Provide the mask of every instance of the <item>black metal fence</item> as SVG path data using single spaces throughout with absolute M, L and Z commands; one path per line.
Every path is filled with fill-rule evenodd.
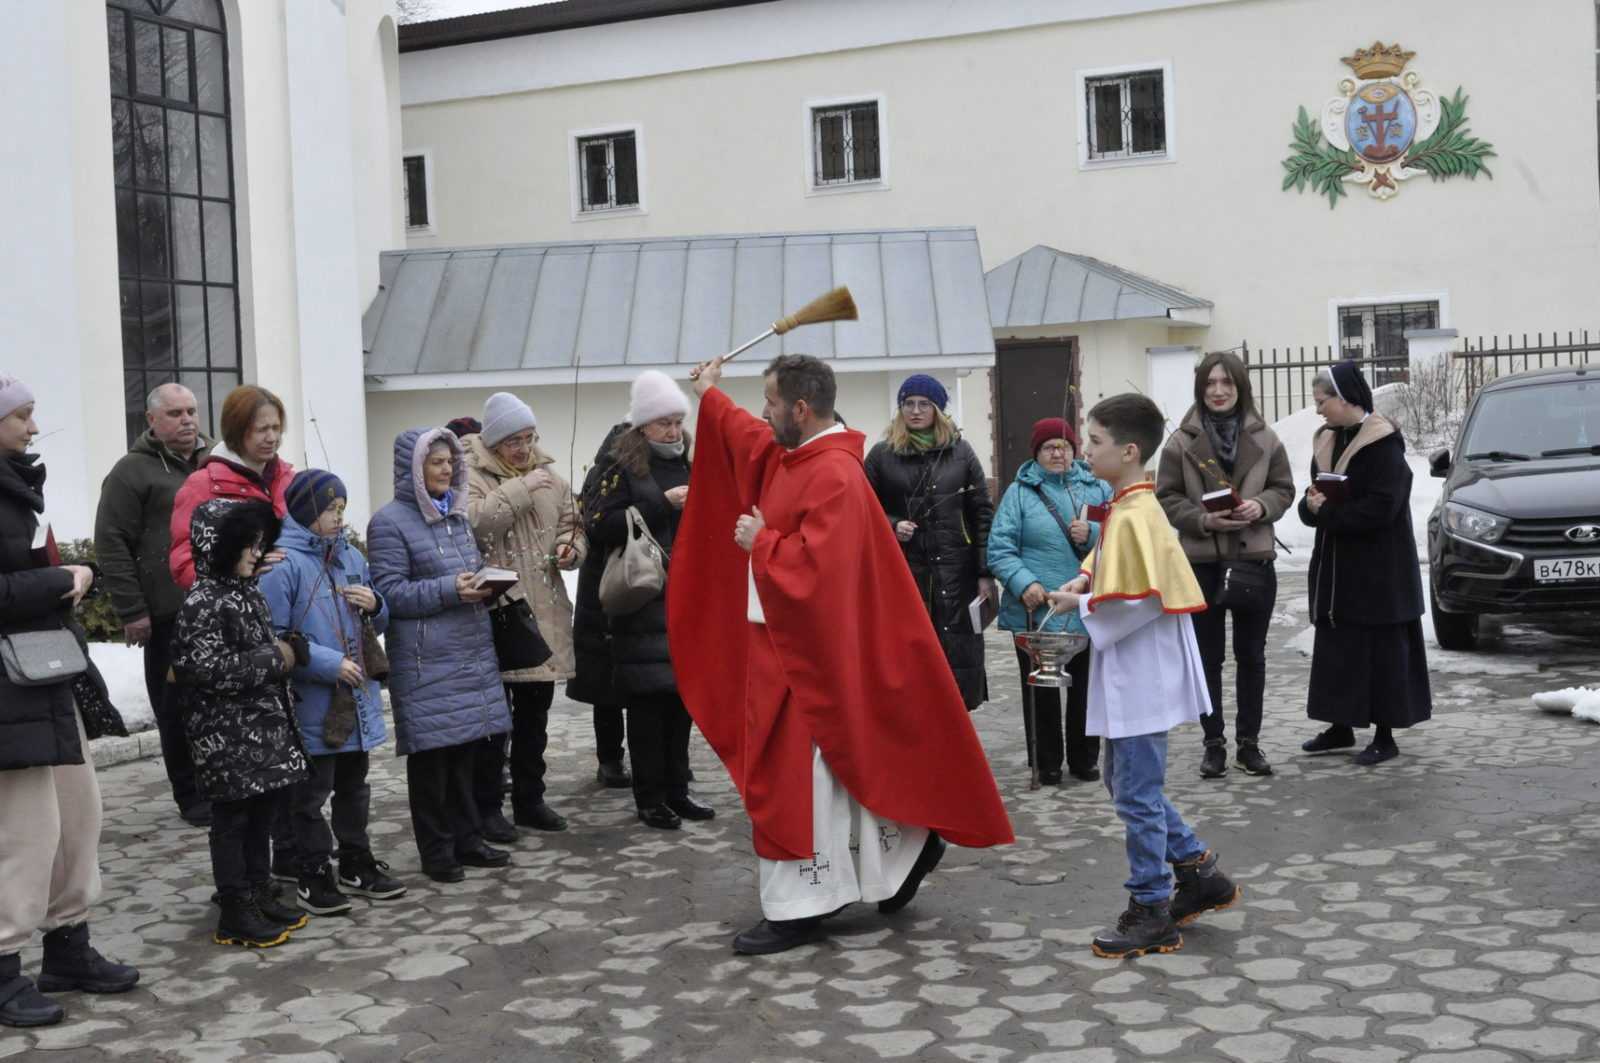
M 1527 334 L 1522 334 L 1520 338 L 1508 335 L 1503 345 L 1497 335 L 1487 344 L 1482 337 L 1464 342 L 1463 350 L 1452 354 L 1452 360 L 1460 375 L 1466 398 L 1470 400 L 1475 391 L 1500 376 L 1536 369 L 1583 365 L 1600 365 L 1600 334 L 1592 338 L 1588 329 L 1580 332 L 1568 331 L 1563 342 L 1559 333 L 1550 333 L 1548 343 L 1543 333 L 1535 334 L 1532 344 Z
M 1319 346 L 1251 349 L 1246 342 L 1239 351 L 1249 374 L 1257 408 L 1262 416 L 1269 424 L 1312 404 L 1312 383 L 1318 373 L 1336 361 L 1348 360 L 1357 362 L 1373 387 L 1406 381 L 1410 363 L 1405 355 L 1350 359 L 1333 348 Z

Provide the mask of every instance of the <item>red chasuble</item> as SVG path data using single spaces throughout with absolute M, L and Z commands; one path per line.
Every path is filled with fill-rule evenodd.
M 1014 837 L 987 760 L 897 542 L 863 472 L 864 435 L 854 431 L 831 434 L 790 452 L 777 444 L 768 425 L 713 388 L 701 399 L 689 499 L 674 545 L 667 591 L 669 639 L 679 691 L 692 717 L 731 773 L 753 821 L 757 855 L 774 860 L 809 859 L 813 856 L 811 746 L 818 746 L 830 770 L 857 802 L 881 818 L 934 830 L 955 845 L 981 847 L 1009 843 Z M 732 540 L 736 519 L 757 504 L 767 524 L 749 555 Z M 748 621 L 748 573 L 752 565 L 766 624 Z

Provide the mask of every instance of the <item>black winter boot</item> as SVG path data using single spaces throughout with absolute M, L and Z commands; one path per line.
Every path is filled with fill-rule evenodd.
M 1173 920 L 1169 900 L 1146 906 L 1131 898 L 1128 909 L 1118 917 L 1115 928 L 1097 935 L 1090 944 L 1095 955 L 1105 958 L 1128 958 L 1141 956 L 1151 952 L 1166 953 L 1178 951 L 1183 943 L 1181 934 Z
M 267 920 L 258 909 L 253 895 L 247 892 L 239 895 L 223 895 L 220 899 L 221 911 L 213 940 L 220 945 L 237 945 L 249 948 L 270 948 L 289 941 L 289 935 L 282 925 Z
M 1238 741 L 1235 763 L 1248 774 L 1254 776 L 1267 776 L 1272 774 L 1272 767 L 1260 750 L 1256 740 L 1242 739 Z
M 31 980 L 22 976 L 19 954 L 0 955 L 0 1025 L 15 1027 L 33 1027 L 53 1025 L 61 1022 L 66 1011 L 57 1003 L 42 995 Z
M 140 980 L 140 972 L 134 967 L 109 961 L 90 945 L 87 922 L 80 922 L 47 932 L 43 937 L 43 960 L 38 985 L 41 992 L 53 993 L 77 990 L 98 994 L 121 993 L 132 989 Z
M 1203 778 L 1219 778 L 1225 776 L 1228 771 L 1225 739 L 1207 739 L 1205 743 L 1200 773 Z
M 1213 850 L 1207 850 L 1190 860 L 1173 863 L 1176 885 L 1176 890 L 1171 902 L 1171 916 L 1178 926 L 1187 926 L 1205 912 L 1222 910 L 1233 906 L 1240 898 L 1243 891 L 1218 869 L 1218 856 Z
M 296 908 L 287 906 L 280 902 L 277 888 L 269 879 L 253 885 L 252 896 L 256 909 L 263 918 L 270 922 L 290 931 L 304 928 L 309 922 L 306 913 Z

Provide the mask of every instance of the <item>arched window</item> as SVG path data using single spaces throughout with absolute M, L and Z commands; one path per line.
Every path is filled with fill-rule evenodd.
M 242 382 L 229 87 L 226 29 L 219 0 L 107 0 L 107 8 L 126 419 L 129 442 L 144 430 L 144 398 L 156 385 L 177 380 L 196 393 L 205 430 L 214 437 L 217 413 L 228 390 Z

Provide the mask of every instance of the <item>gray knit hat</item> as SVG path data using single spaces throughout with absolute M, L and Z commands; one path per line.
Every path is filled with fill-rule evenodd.
M 537 420 L 531 408 L 515 395 L 505 392 L 498 392 L 491 395 L 484 405 L 480 437 L 484 444 L 492 448 L 507 438 L 525 430 L 537 428 Z

